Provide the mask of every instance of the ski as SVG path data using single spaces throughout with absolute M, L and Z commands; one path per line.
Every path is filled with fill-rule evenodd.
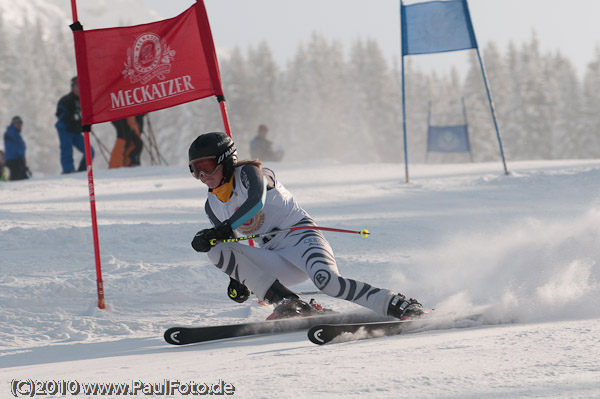
M 313 326 L 309 330 L 307 334 L 310 341 L 318 345 L 321 345 L 333 342 L 345 342 L 387 336 L 397 335 L 407 333 L 441 329 L 462 328 L 479 324 L 484 315 L 476 314 L 465 316 L 438 316 L 433 312 L 422 317 L 413 319 L 377 322 L 339 323 L 325 323 Z
M 284 319 L 235 324 L 197 327 L 172 327 L 166 330 L 164 334 L 164 338 L 167 343 L 174 345 L 183 345 L 224 339 L 257 335 L 266 334 L 271 334 L 306 330 L 313 326 L 321 324 L 352 323 L 364 323 L 377 321 L 381 321 L 383 317 L 370 313 L 326 313 L 328 314 L 305 317 L 299 317 Z

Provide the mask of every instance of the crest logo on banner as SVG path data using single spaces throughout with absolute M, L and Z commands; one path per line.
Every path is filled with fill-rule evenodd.
M 125 64 L 125 68 L 122 72 L 125 79 L 129 78 L 130 84 L 138 84 L 137 88 L 116 91 L 110 93 L 112 110 L 120 109 L 160 100 L 165 98 L 178 96 L 189 92 L 195 89 L 190 75 L 185 75 L 167 80 L 167 75 L 171 72 L 176 53 L 167 42 L 154 32 L 145 32 L 136 37 L 132 47 L 127 47 L 127 60 Z M 160 82 L 150 83 L 156 77 Z
M 128 77 L 131 83 L 140 83 L 145 84 L 156 77 L 160 80 L 164 80 L 171 70 L 171 61 L 173 61 L 176 51 L 171 49 L 164 39 L 162 40 L 156 33 L 144 33 L 137 38 L 132 47 L 127 49 L 127 61 L 125 64 L 125 68 L 122 72 L 125 77 Z

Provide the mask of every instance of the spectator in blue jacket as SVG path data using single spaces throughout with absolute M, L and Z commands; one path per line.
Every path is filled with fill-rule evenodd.
M 23 123 L 22 119 L 18 116 L 14 116 L 4 135 L 5 159 L 5 163 L 10 171 L 10 180 L 22 180 L 28 178 L 28 170 L 26 162 L 26 145 L 21 135 L 21 131 Z
M 73 153 L 73 147 L 80 151 L 83 155 L 78 167 L 77 171 L 86 171 L 85 147 L 84 140 L 82 133 L 81 114 L 79 96 L 79 89 L 77 75 L 71 79 L 71 92 L 61 97 L 57 105 L 56 117 L 59 119 L 55 125 L 58 132 L 61 153 L 60 158 L 63 174 L 75 172 Z M 92 160 L 94 156 L 94 149 L 91 147 Z

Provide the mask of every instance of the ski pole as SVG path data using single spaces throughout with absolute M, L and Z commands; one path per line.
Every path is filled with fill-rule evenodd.
M 221 240 L 213 239 L 210 240 L 210 244 L 214 246 L 215 245 L 220 242 L 227 243 L 236 242 L 274 235 L 285 232 L 290 232 L 298 230 L 317 230 L 337 232 L 343 233 L 358 234 L 364 237 L 368 237 L 371 233 L 365 229 L 358 231 L 324 227 L 314 226 L 296 226 L 288 229 L 276 230 L 266 233 L 257 234 L 240 237 Z

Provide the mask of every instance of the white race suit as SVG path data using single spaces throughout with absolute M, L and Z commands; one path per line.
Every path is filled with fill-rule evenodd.
M 321 231 L 308 229 L 281 233 L 258 239 L 255 247 L 235 242 L 218 244 L 209 250 L 208 255 L 213 264 L 229 276 L 245 285 L 263 300 L 267 291 L 276 280 L 285 286 L 296 285 L 310 278 L 316 287 L 327 295 L 356 303 L 383 315 L 387 315 L 388 305 L 395 294 L 391 291 L 375 287 L 369 284 L 340 276 L 332 248 Z M 205 207 L 207 214 L 212 223 L 216 226 L 227 220 L 239 236 L 258 234 L 304 225 L 316 225 L 308 213 L 298 205 L 291 194 L 276 178 L 271 170 L 250 164 L 236 167 L 231 182 L 231 193 L 224 202 L 210 189 Z

